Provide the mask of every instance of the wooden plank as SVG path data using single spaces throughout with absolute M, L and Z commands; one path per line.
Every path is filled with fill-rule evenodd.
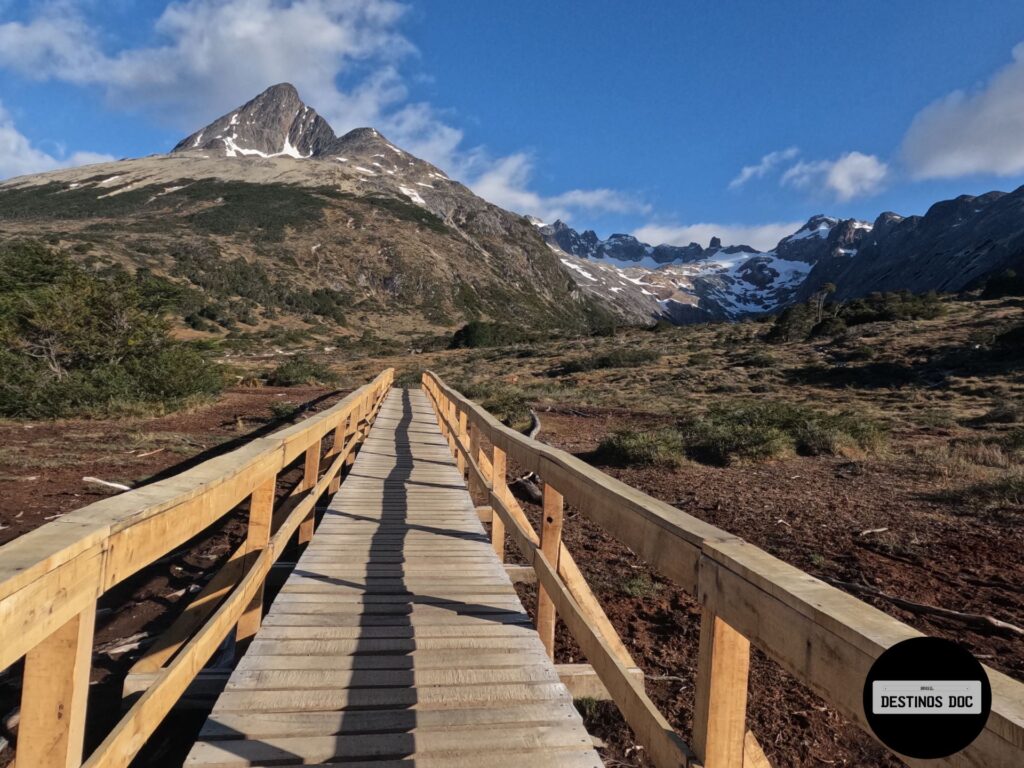
M 386 688 L 408 688 L 485 686 L 518 683 L 556 682 L 559 678 L 552 666 L 541 661 L 533 666 L 472 668 L 463 666 L 429 669 L 393 670 L 360 669 L 342 670 L 237 670 L 228 682 L 226 691 L 263 690 L 308 691 L 357 687 L 381 689 Z
M 333 736 L 287 736 L 263 737 L 254 741 L 239 740 L 198 742 L 185 765 L 206 768 L 219 768 L 223 766 L 309 764 L 346 761 L 357 759 L 378 760 L 392 758 L 415 760 L 433 754 L 445 757 L 476 754 L 481 761 L 497 752 L 513 752 L 521 755 L 525 762 L 538 751 L 565 750 L 592 750 L 592 741 L 581 727 L 533 725 L 526 727 L 510 727 L 494 729 L 419 729 L 406 733 L 348 735 L 340 739 Z
M 316 486 L 319 474 L 323 439 L 322 437 L 307 448 L 304 460 L 304 472 L 302 480 L 298 487 L 304 492 L 308 492 Z M 299 527 L 297 542 L 300 546 L 308 544 L 311 540 L 314 532 L 315 518 L 315 510 L 311 510 L 309 514 Z
M 509 565 L 505 565 L 505 570 L 511 581 L 515 584 L 519 583 L 526 584 L 536 584 L 536 574 L 531 566 Z
M 508 492 L 506 481 L 506 453 L 496 446 L 492 446 L 492 458 L 491 462 L 492 470 L 492 488 L 491 495 L 503 498 Z M 500 561 L 504 563 L 505 555 L 505 538 L 504 521 L 498 516 L 491 519 L 491 540 L 492 546 Z
M 504 649 L 510 652 L 539 650 L 543 653 L 543 647 L 534 633 L 481 635 L 477 633 L 471 636 L 460 634 L 454 637 L 449 632 L 427 638 L 419 634 L 402 638 L 373 638 L 360 636 L 356 633 L 349 637 L 314 635 L 310 637 L 298 637 L 281 634 L 275 636 L 264 628 L 259 634 L 247 653 L 270 654 L 324 655 L 335 654 L 355 655 L 386 654 L 409 654 L 422 650 L 435 651 L 444 650 L 471 651 L 486 650 L 490 652 Z
M 270 538 L 270 532 L 276 488 L 276 474 L 257 488 L 251 495 L 246 543 L 245 566 L 246 570 L 250 569 L 258 556 L 268 545 Z M 261 584 L 254 592 L 252 600 L 240 617 L 236 630 L 236 640 L 242 641 L 252 637 L 260 626 L 263 608 L 263 588 Z
M 749 640 L 734 629 L 713 612 L 704 607 L 702 614 L 694 715 L 693 749 L 705 768 L 742 768 L 744 759 L 745 724 L 750 650 Z
M 35 768 L 78 768 L 82 758 L 96 609 L 93 602 L 28 653 L 25 662 L 17 754 L 18 764 Z
M 557 570 L 558 567 L 564 511 L 563 496 L 552 486 L 545 482 L 543 492 L 543 501 L 542 522 L 540 538 L 540 549 Z M 543 585 L 539 585 L 537 592 L 537 630 L 550 658 L 554 659 L 554 646 L 556 622 L 557 618 L 554 604 Z
M 588 698 L 604 701 L 611 701 L 612 697 L 592 665 L 583 663 L 575 663 L 571 664 L 556 664 L 555 669 L 561 681 L 565 685 L 573 699 Z M 638 682 L 642 687 L 644 676 L 643 670 L 636 668 L 630 668 L 629 672 Z
M 515 683 L 496 685 L 408 688 L 349 688 L 308 690 L 269 690 L 226 691 L 218 699 L 214 712 L 235 711 L 275 711 L 294 712 L 406 707 L 414 709 L 429 708 L 457 709 L 464 707 L 476 707 L 490 703 L 531 702 L 546 700 L 571 700 L 564 686 L 559 682 Z
M 748 730 L 745 735 L 743 757 L 743 768 L 773 768 L 765 754 L 754 734 Z
M 676 768 L 680 765 L 686 765 L 692 754 L 686 744 L 677 735 L 649 698 L 643 688 L 615 655 L 613 650 L 560 579 L 555 568 L 546 558 L 532 538 L 536 536 L 519 509 L 517 516 L 492 494 L 492 503 L 496 513 L 505 520 L 508 533 L 517 544 L 525 557 L 531 559 L 540 584 L 547 590 L 566 625 L 616 703 L 624 718 L 647 750 L 647 754 L 657 768 Z
M 184 611 L 166 631 L 160 635 L 154 643 L 131 669 L 129 675 L 155 671 L 164 665 L 184 644 L 188 639 L 214 611 L 219 603 L 235 586 L 243 574 L 247 546 L 244 542 L 231 555 L 210 581 L 186 607 Z
M 577 717 L 572 704 L 564 700 L 543 700 L 509 705 L 479 708 L 403 710 L 353 711 L 344 713 L 327 711 L 294 713 L 286 712 L 220 712 L 208 719 L 199 736 L 207 740 L 266 737 L 271 736 L 294 736 L 399 732 L 413 729 L 494 727 L 572 721 Z

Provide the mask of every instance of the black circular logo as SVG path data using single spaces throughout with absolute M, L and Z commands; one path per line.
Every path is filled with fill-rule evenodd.
M 869 724 L 878 738 L 893 751 L 916 759 L 935 759 L 949 756 L 967 747 L 984 730 L 991 708 L 991 687 L 983 667 L 969 651 L 954 642 L 934 637 L 919 637 L 903 641 L 886 650 L 871 667 L 863 691 L 863 706 Z

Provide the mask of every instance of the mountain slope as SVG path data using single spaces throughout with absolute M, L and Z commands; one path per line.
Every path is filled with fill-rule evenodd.
M 837 299 L 850 299 L 881 291 L 954 292 L 979 286 L 992 275 L 1008 269 L 1024 270 L 1024 190 L 1024 186 L 1010 193 L 994 192 L 979 196 L 964 196 L 934 204 L 924 216 L 903 217 L 889 212 L 881 214 L 874 223 L 816 215 L 794 234 L 783 238 L 773 250 L 762 253 L 746 246 L 723 247 L 716 237 L 706 249 L 695 243 L 679 246 L 645 244 L 628 235 L 614 235 L 601 241 L 592 230 L 579 233 L 561 222 L 539 228 L 547 243 L 575 268 L 574 279 L 593 296 L 617 304 L 621 312 L 658 317 L 681 323 L 741 318 L 775 311 L 789 304 L 808 300 L 826 284 L 835 284 Z M 625 282 L 640 287 L 640 295 L 624 290 Z
M 0 184 L 0 237 L 44 237 L 69 249 L 95 268 L 146 269 L 192 293 L 189 306 L 180 310 L 194 328 L 254 332 L 273 326 L 355 334 L 370 330 L 386 336 L 437 333 L 477 318 L 529 322 L 537 326 L 584 329 L 607 314 L 597 300 L 580 290 L 528 220 L 484 201 L 432 165 L 401 150 L 372 128 L 358 129 L 340 137 L 287 85 L 278 85 L 187 137 L 169 154 L 22 177 Z M 342 316 L 348 320 L 348 329 L 336 325 Z
M 816 215 L 795 233 L 781 240 L 774 250 L 761 253 L 747 245 L 722 246 L 720 239 L 714 237 L 707 249 L 694 242 L 687 246 L 647 245 L 628 235 L 614 235 L 602 241 L 592 232 L 579 233 L 560 222 L 539 229 L 549 245 L 563 254 L 563 260 L 574 269 L 574 279 L 589 293 L 616 305 L 620 312 L 683 323 L 733 319 L 775 311 L 796 300 L 809 276 L 819 265 L 848 262 L 871 227 L 868 223 Z

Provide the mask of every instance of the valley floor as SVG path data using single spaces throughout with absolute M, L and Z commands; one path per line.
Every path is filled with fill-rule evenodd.
M 393 364 L 401 380 L 412 381 L 427 367 L 518 426 L 531 406 L 542 419 L 540 440 L 564 448 L 628 483 L 758 545 L 771 553 L 866 600 L 923 632 L 959 640 L 995 669 L 1024 680 L 1024 636 L 899 607 L 890 598 L 984 615 L 1024 627 L 1024 486 L 1017 485 L 1024 469 L 1024 364 L 993 355 L 987 345 L 995 333 L 1024 320 L 1024 305 L 1011 300 L 999 302 L 949 302 L 946 315 L 933 320 L 897 321 L 858 326 L 836 337 L 775 345 L 762 342 L 765 324 L 718 325 L 651 331 L 630 330 L 607 338 L 558 339 L 503 349 L 458 350 L 394 357 L 332 359 L 346 390 Z M 115 490 L 81 480 L 85 475 L 132 485 L 181 468 L 281 424 L 289 402 L 323 407 L 335 398 L 328 389 L 231 389 L 218 402 L 183 413 L 152 419 L 0 423 L 1 542 Z M 569 510 L 563 535 L 612 620 L 648 676 L 648 691 L 684 737 L 689 734 L 699 626 L 699 606 L 576 511 Z M 684 455 L 670 465 L 610 464 L 597 449 L 608 435 L 626 428 L 648 433 L 675 428 L 712 407 L 749 402 L 783 403 L 830 413 L 849 411 L 887 436 L 876 448 L 844 446 L 812 456 L 783 451 L 770 460 L 713 466 Z M 751 677 L 750 725 L 775 766 L 896 765 L 870 739 L 757 653 Z M 240 528 L 231 520 L 221 531 L 109 600 L 99 639 L 101 645 L 164 625 L 188 584 L 226 553 Z M 586 705 L 590 727 L 605 741 L 608 764 L 647 765 L 611 705 Z M 96 670 L 112 698 L 119 678 L 137 650 L 108 654 Z M 13 677 L 0 682 L 0 716 L 17 703 Z M 558 661 L 581 660 L 574 642 L 559 631 Z

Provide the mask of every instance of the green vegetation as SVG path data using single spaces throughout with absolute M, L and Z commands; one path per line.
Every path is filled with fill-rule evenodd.
M 327 366 L 304 355 L 297 355 L 279 365 L 267 374 L 267 384 L 271 386 L 286 387 L 311 385 L 330 385 L 336 383 L 338 379 L 337 375 Z
M 160 313 L 165 287 L 145 274 L 135 277 L 119 271 L 105 280 L 75 264 L 64 254 L 37 243 L 15 242 L 0 245 L 0 416 L 39 418 L 91 415 L 106 415 L 176 408 L 192 398 L 218 393 L 223 385 L 221 370 L 191 345 L 171 340 L 168 323 Z
M 1024 475 L 1019 472 L 1015 472 L 996 479 L 979 482 L 947 493 L 942 497 L 946 500 L 973 507 L 988 510 L 1012 506 L 1019 507 L 1024 504 Z
M 454 333 L 451 343 L 451 348 L 473 348 L 503 346 L 527 341 L 529 337 L 525 330 L 517 326 L 502 323 L 481 321 L 471 321 Z
M 851 448 L 875 450 L 884 442 L 884 433 L 880 426 L 862 416 L 849 413 L 828 414 L 800 405 L 769 401 L 753 401 L 712 406 L 706 414 L 686 421 L 682 429 L 688 452 L 692 457 L 703 462 L 718 465 L 726 465 L 738 460 L 763 460 L 783 456 L 794 452 L 804 455 L 838 455 Z
M 625 579 L 620 586 L 622 592 L 628 596 L 638 598 L 651 598 L 658 594 L 662 589 L 662 585 L 653 581 L 648 574 L 642 572 Z
M 995 299 L 1013 296 L 1024 296 L 1024 276 L 1019 275 L 1015 270 L 1010 269 L 989 278 L 981 294 L 981 299 Z
M 515 386 L 496 381 L 482 381 L 462 387 L 457 387 L 466 397 L 476 402 L 488 411 L 499 420 L 508 426 L 515 428 L 519 428 L 529 423 L 529 402 L 526 392 Z
M 686 457 L 708 464 L 723 466 L 739 461 L 761 461 L 797 453 L 803 455 L 840 455 L 852 449 L 875 450 L 884 443 L 884 433 L 881 427 L 868 419 L 848 413 L 830 414 L 794 404 L 757 401 L 715 405 L 702 415 L 684 419 L 677 428 L 642 431 L 626 430 L 612 433 L 597 447 L 596 458 L 606 463 L 623 466 L 679 466 Z
M 557 373 L 564 374 L 611 368 L 631 368 L 658 361 L 662 355 L 655 350 L 632 348 L 619 348 L 602 355 L 575 359 L 567 361 L 557 369 Z
M 863 298 L 837 303 L 824 303 L 824 296 L 828 294 L 824 291 L 810 302 L 790 306 L 777 316 L 764 338 L 774 343 L 801 341 L 816 337 L 833 336 L 844 331 L 847 327 L 876 322 L 902 320 L 933 319 L 941 316 L 947 311 L 941 300 L 934 292 L 921 295 L 916 295 L 905 291 L 893 293 L 875 293 Z
M 606 464 L 621 466 L 651 466 L 676 467 L 683 463 L 686 451 L 686 445 L 682 434 L 676 429 L 659 429 L 657 430 L 621 430 L 612 433 L 601 442 L 595 454 L 595 458 Z
M 217 298 L 197 308 L 191 303 L 175 307 L 190 325 L 196 326 L 197 321 L 208 320 L 230 329 L 235 327 L 236 322 L 255 324 L 254 311 L 260 305 L 266 310 L 282 310 L 304 315 L 316 315 L 340 324 L 346 323 L 343 308 L 352 302 L 347 293 L 320 287 L 311 291 L 281 283 L 273 279 L 262 264 L 248 262 L 241 258 L 225 260 L 216 248 L 191 245 L 182 245 L 170 254 L 175 262 L 174 273 L 202 289 L 204 294 Z

